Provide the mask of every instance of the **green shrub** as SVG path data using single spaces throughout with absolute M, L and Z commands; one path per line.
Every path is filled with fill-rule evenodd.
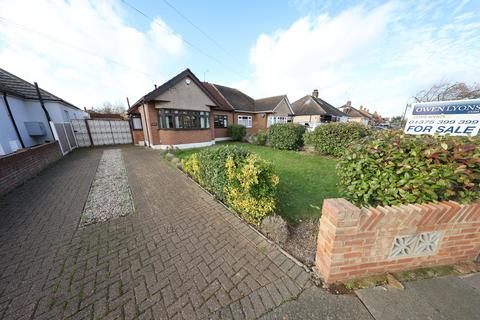
M 244 149 L 233 146 L 224 146 L 217 148 L 208 148 L 194 154 L 184 162 L 184 171 L 195 179 L 204 187 L 211 192 L 216 195 L 217 198 L 223 201 L 225 200 L 224 190 L 227 183 L 225 164 L 227 157 L 231 156 L 234 160 L 239 159 L 244 159 L 249 153 Z
M 351 147 L 342 158 L 337 167 L 340 188 L 346 198 L 358 205 L 392 205 L 431 202 L 446 200 L 452 200 L 464 203 L 480 200 L 480 139 L 475 137 L 429 136 L 425 135 L 417 136 L 408 135 L 395 131 L 381 131 Z
M 184 171 L 217 197 L 242 216 L 246 220 L 251 223 L 258 224 L 265 216 L 274 212 L 275 206 L 276 187 L 279 181 L 272 164 L 245 150 L 234 146 L 225 146 L 217 148 L 205 149 L 183 160 L 182 164 Z
M 267 140 L 268 136 L 267 132 L 263 131 L 260 131 L 256 133 L 251 135 L 248 140 L 249 143 L 257 145 L 265 145 Z
M 326 155 L 331 155 L 336 157 L 340 157 L 352 143 L 356 142 L 363 137 L 371 135 L 372 131 L 366 126 L 362 124 L 354 122 L 332 122 L 318 126 L 313 132 L 307 132 L 304 136 L 305 144 L 313 146 L 316 151 Z
M 233 124 L 228 126 L 228 134 L 232 139 L 234 141 L 242 141 L 246 134 L 246 130 L 245 126 L 236 124 Z
M 304 146 L 303 139 L 303 135 L 306 129 L 304 126 L 298 124 L 290 123 L 284 124 L 274 124 L 269 127 L 268 134 L 268 139 L 271 146 L 279 149 L 296 150 Z

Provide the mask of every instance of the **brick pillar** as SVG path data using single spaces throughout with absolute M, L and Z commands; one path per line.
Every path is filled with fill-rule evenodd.
M 333 273 L 338 273 L 338 263 L 344 261 L 344 253 L 350 249 L 344 246 L 344 241 L 353 240 L 352 236 L 356 234 L 360 221 L 360 209 L 341 197 L 340 199 L 328 199 L 324 200 L 317 242 L 316 261 L 317 270 L 326 282 L 330 282 L 330 275 Z M 356 254 L 353 252 L 350 254 Z

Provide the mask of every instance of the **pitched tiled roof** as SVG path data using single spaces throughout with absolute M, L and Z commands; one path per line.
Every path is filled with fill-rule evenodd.
M 274 96 L 255 100 L 255 111 L 259 112 L 264 111 L 273 111 L 273 110 L 281 101 L 286 96 L 282 95 L 278 95 L 280 96 Z
M 292 104 L 292 108 L 296 116 L 297 115 L 328 115 L 340 117 L 345 116 L 349 116 L 344 113 L 336 108 L 325 101 L 319 98 L 309 95 L 308 95 L 296 101 Z
M 353 107 L 351 106 L 345 105 L 341 107 L 340 106 L 341 111 L 348 115 L 348 116 L 356 118 L 361 117 L 365 117 L 360 111 Z
M 366 110 L 362 109 L 357 110 L 365 117 L 370 118 L 371 118 L 374 116 Z
M 34 85 L 0 68 L 0 92 L 4 92 L 24 99 L 32 99 L 39 100 L 36 89 Z M 74 108 L 80 109 L 79 108 L 54 95 L 43 89 L 39 88 L 43 100 L 48 101 L 56 101 L 61 102 Z
M 142 97 L 136 102 L 130 108 L 127 113 L 131 113 L 140 105 L 144 102 L 154 100 L 158 96 L 174 86 L 180 81 L 187 76 L 215 103 L 216 103 L 216 100 L 207 89 L 199 79 L 195 76 L 191 70 L 187 68 L 183 71 L 160 86 L 148 93 Z M 211 106 L 216 107 L 216 105 Z
M 230 104 L 213 84 L 207 82 L 203 82 L 204 87 L 206 88 L 215 99 L 215 101 L 220 109 L 224 110 L 233 111 L 233 107 Z
M 215 90 L 218 94 L 218 98 L 217 100 L 222 107 L 228 106 L 229 110 L 245 111 L 250 112 L 266 112 L 273 111 L 278 104 L 285 98 L 285 95 L 274 96 L 258 99 L 254 99 L 237 89 L 221 85 L 215 84 L 207 84 L 211 86 L 211 90 Z
M 236 110 L 255 112 L 255 100 L 249 96 L 240 91 L 236 89 L 216 84 L 214 84 L 215 88 L 220 92 L 224 99 L 226 99 L 232 107 Z

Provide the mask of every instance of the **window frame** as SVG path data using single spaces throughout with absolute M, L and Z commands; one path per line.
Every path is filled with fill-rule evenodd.
M 269 127 L 274 124 L 284 124 L 289 122 L 289 116 L 279 116 L 270 115 L 267 119 L 267 127 Z M 272 120 L 272 121 L 269 120 L 273 119 Z
M 158 110 L 158 128 L 161 130 L 211 130 L 210 117 L 210 111 L 191 110 L 185 109 L 180 109 L 162 108 Z M 185 125 L 185 117 L 189 117 L 188 121 L 191 123 L 195 123 L 198 124 L 194 127 L 191 126 L 187 127 Z M 171 127 L 166 127 L 167 121 L 171 116 Z M 203 122 L 204 127 L 201 126 Z M 170 120 L 168 123 L 170 124 Z
M 229 128 L 228 127 L 228 115 L 218 114 L 214 114 L 214 128 L 219 129 Z M 217 126 L 217 123 L 220 123 L 220 121 L 222 125 L 221 126 Z M 216 119 L 219 118 L 221 119 Z
M 253 118 L 252 116 L 242 115 L 238 115 L 237 118 L 237 124 L 242 125 L 243 125 L 247 128 L 252 128 L 253 126 Z M 240 123 L 240 118 L 242 118 L 242 120 L 246 120 L 247 122 L 247 124 Z M 245 118 L 247 119 L 244 119 Z
M 130 119 L 132 130 L 138 131 L 142 131 L 143 129 L 143 122 L 140 115 L 131 115 Z M 133 119 L 139 119 L 140 121 L 140 128 L 135 128 Z

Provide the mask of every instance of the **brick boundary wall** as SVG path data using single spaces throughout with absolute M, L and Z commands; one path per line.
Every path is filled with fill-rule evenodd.
M 47 166 L 61 158 L 62 154 L 58 142 L 52 142 L 29 148 L 26 148 L 5 156 L 0 157 L 0 196 L 12 190 L 16 187 L 22 184 L 27 180 L 35 176 Z
M 371 208 L 359 208 L 348 201 L 341 199 L 325 199 L 323 206 L 318 235 L 315 268 L 326 283 L 332 283 L 358 277 L 399 271 L 423 267 L 445 265 L 468 261 L 474 261 L 480 253 L 480 203 L 464 205 L 451 201 L 432 204 L 391 206 Z

